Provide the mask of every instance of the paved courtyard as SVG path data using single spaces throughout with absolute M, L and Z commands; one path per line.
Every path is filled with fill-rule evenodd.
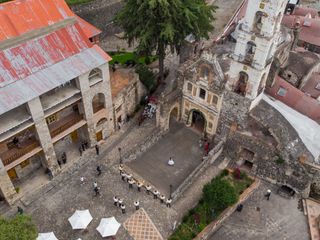
M 298 198 L 288 199 L 273 193 L 277 190 L 269 185 L 264 183 L 259 188 L 245 203 L 242 211 L 233 213 L 233 215 L 223 223 L 222 227 L 214 234 L 210 240 L 232 240 L 236 239 L 243 240 L 306 240 L 310 239 L 307 218 L 298 208 Z M 269 187 L 273 192 L 268 202 L 264 197 L 264 194 Z
M 200 135 L 188 128 L 182 123 L 172 122 L 170 131 L 146 152 L 136 160 L 127 164 L 132 170 L 154 186 L 162 193 L 169 197 L 169 185 L 173 184 L 173 190 L 175 190 L 194 169 L 201 163 L 203 152 L 203 150 L 199 148 L 198 142 L 200 138 Z M 167 163 L 169 157 L 174 157 L 175 165 L 170 167 Z

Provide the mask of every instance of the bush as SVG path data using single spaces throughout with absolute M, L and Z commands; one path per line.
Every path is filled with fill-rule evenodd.
M 23 214 L 22 215 L 18 215 L 13 218 L 8 220 L 1 217 L 0 218 L 0 239 L 3 240 L 12 240 L 16 239 L 23 240 L 35 240 L 37 236 L 37 231 L 35 226 L 32 222 L 30 217 Z
M 238 201 L 238 194 L 237 194 L 235 189 L 227 180 L 220 178 L 216 178 L 210 183 L 205 185 L 203 189 L 203 196 L 204 200 L 208 205 L 209 209 L 213 209 L 216 211 L 221 211 L 230 206 Z
M 221 177 L 228 176 L 229 174 L 229 173 L 228 169 L 224 169 L 221 174 Z
M 278 154 L 276 157 L 277 157 L 276 162 L 276 163 L 280 165 L 285 163 L 285 161 L 282 156 Z
M 141 81 L 146 88 L 147 88 L 148 92 L 151 92 L 156 86 L 155 76 L 153 72 L 147 67 L 144 65 L 139 65 L 136 69 L 136 73 L 138 73 L 140 81 Z

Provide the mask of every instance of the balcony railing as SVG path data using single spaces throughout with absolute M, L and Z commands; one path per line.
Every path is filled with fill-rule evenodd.
M 1 158 L 4 165 L 4 166 L 8 165 L 16 160 L 21 157 L 30 152 L 36 148 L 40 146 L 38 141 L 35 139 L 30 139 L 25 142 L 21 143 L 19 147 L 16 147 L 9 150 L 0 154 L 0 158 Z
M 83 119 L 83 116 L 79 114 L 71 114 L 49 125 L 50 134 L 52 138 L 63 132 L 74 125 L 79 122 Z

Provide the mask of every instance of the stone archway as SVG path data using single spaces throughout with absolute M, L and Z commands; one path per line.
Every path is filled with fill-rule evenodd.
M 95 113 L 99 111 L 104 108 L 105 108 L 105 95 L 102 93 L 98 93 L 93 97 L 92 102 L 93 113 Z
M 201 111 L 196 109 L 192 109 L 189 113 L 187 125 L 191 127 L 198 132 L 202 134 L 206 134 L 206 128 L 207 122 L 205 116 Z
M 176 125 L 179 120 L 179 107 L 176 105 L 172 107 L 169 113 L 168 122 L 168 127 L 170 128 L 174 125 Z

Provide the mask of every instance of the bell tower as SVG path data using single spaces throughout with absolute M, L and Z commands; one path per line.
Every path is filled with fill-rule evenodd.
M 226 85 L 226 89 L 230 91 L 238 94 L 251 101 L 250 110 L 260 101 L 266 83 L 274 53 L 281 42 L 280 27 L 281 22 L 286 6 L 287 0 L 248 0 L 248 5 L 245 16 L 239 23 L 235 31 L 236 38 L 237 42 L 233 53 L 229 73 L 229 78 Z

